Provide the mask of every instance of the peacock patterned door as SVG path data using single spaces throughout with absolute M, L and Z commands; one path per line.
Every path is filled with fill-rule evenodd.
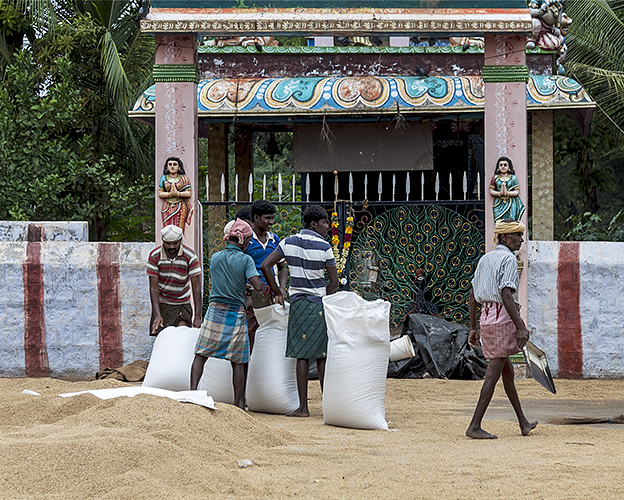
M 452 322 L 469 324 L 468 300 L 472 279 L 477 262 L 485 250 L 484 239 L 476 224 L 458 213 L 439 205 L 404 205 L 387 210 L 370 221 L 354 241 L 350 255 L 349 288 L 367 298 L 380 297 L 391 301 L 390 328 L 393 335 L 401 331 L 406 315 L 417 312 L 433 314 Z

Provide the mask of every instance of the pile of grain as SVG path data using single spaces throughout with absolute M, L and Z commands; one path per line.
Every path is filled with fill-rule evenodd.
M 4 473 L 4 481 L 0 482 L 0 498 L 16 497 L 39 498 L 42 492 L 60 498 L 84 498 L 106 492 L 133 498 L 156 498 L 170 491 L 182 490 L 197 495 L 220 491 L 223 486 L 223 474 L 207 474 L 197 477 L 203 461 L 218 470 L 236 468 L 238 462 L 259 448 L 269 448 L 283 443 L 284 433 L 273 432 L 248 414 L 231 405 L 218 405 L 217 411 L 160 397 L 147 395 L 101 400 L 90 393 L 62 399 L 58 394 L 77 390 L 76 384 L 46 379 L 3 380 L 5 398 L 0 410 L 0 430 L 2 438 L 0 449 L 0 468 Z M 79 390 L 127 386 L 122 381 L 104 380 L 80 384 Z M 21 394 L 23 388 L 39 392 L 41 396 Z
M 244 412 L 233 406 L 218 404 L 216 410 L 147 395 L 102 401 L 90 394 L 61 399 L 57 394 L 129 385 L 115 380 L 69 382 L 50 379 L 0 379 L 0 499 L 203 499 L 207 498 L 264 499 L 303 498 L 353 500 L 388 498 L 482 499 L 501 498 L 622 498 L 624 494 L 624 425 L 586 427 L 543 425 L 550 417 L 616 415 L 624 413 L 624 381 L 556 381 L 557 395 L 550 394 L 533 380 L 520 380 L 516 383 L 527 417 L 542 421 L 529 437 L 522 437 L 500 382 L 482 426 L 499 436 L 498 440 L 485 442 L 468 439 L 464 435 L 481 387 L 481 381 L 387 380 L 386 415 L 393 432 L 347 429 L 323 425 L 321 395 L 317 381 L 310 382 L 310 419 Z M 254 465 L 240 469 L 237 462 L 248 458 Z M 41 393 L 41 397 L 22 394 L 24 388 Z

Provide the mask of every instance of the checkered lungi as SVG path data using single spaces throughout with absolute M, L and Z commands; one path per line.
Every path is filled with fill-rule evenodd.
M 156 336 L 165 328 L 171 326 L 178 326 L 179 321 L 180 322 L 186 323 L 187 326 L 192 326 L 192 308 L 190 303 L 187 303 L 175 305 L 160 303 L 160 312 L 163 319 L 163 326 L 158 328 L 156 332 L 152 334 L 152 327 L 154 320 L 153 311 L 150 319 L 149 328 L 149 335 Z
M 212 357 L 226 359 L 236 363 L 247 363 L 249 359 L 249 344 L 247 332 L 247 325 L 245 308 L 238 305 L 226 304 L 215 302 L 211 302 L 206 313 L 195 348 L 195 353 L 205 357 Z
M 516 334 L 516 327 L 511 319 L 502 303 L 490 302 L 484 302 L 481 308 L 480 331 L 483 353 L 484 357 L 488 359 L 497 358 L 505 358 L 516 353 L 521 352 L 517 345 Z
M 299 359 L 320 359 L 326 357 L 328 339 L 327 334 L 327 329 L 323 305 L 302 298 L 291 303 L 289 313 L 287 344 L 286 355 L 288 357 Z

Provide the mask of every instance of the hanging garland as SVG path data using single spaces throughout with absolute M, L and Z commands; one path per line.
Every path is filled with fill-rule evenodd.
M 352 236 L 354 219 L 351 215 L 346 218 L 346 226 L 344 232 L 342 250 L 340 247 L 340 231 L 338 215 L 335 208 L 331 215 L 332 237 L 332 248 L 336 264 L 338 275 L 341 281 L 347 278 L 342 278 L 342 274 L 344 270 L 350 249 Z

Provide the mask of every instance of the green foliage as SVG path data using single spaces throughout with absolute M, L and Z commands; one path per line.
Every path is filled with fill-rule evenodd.
M 279 197 L 278 186 L 278 177 L 281 172 L 283 189 L 282 201 L 292 201 L 292 181 L 294 173 L 293 134 L 289 132 L 277 132 L 273 134 L 277 147 L 273 158 L 271 158 L 269 144 L 271 133 L 254 133 L 253 148 L 254 187 L 255 199 L 261 199 L 263 190 L 263 175 L 267 176 L 266 196 L 267 200 L 277 201 Z M 301 199 L 300 185 L 296 185 L 296 199 Z
M 621 214 L 624 209 L 624 144 L 621 137 L 624 132 L 624 109 L 621 104 L 624 96 L 624 4 L 621 0 L 567 0 L 566 12 L 573 20 L 566 41 L 569 49 L 565 61 L 566 74 L 579 81 L 597 103 L 592 132 L 586 139 L 581 137 L 576 126 L 566 117 L 557 114 L 555 123 L 555 238 L 588 241 L 614 240 L 620 241 Z
M 6 0 L 0 0 L 0 74 L 3 79 L 6 66 L 11 62 L 13 52 L 22 46 L 24 35 L 30 32 L 30 24 L 25 14 L 11 2 Z
M 54 76 L 53 61 L 66 54 L 72 63 L 71 72 L 76 85 L 80 89 L 83 100 L 83 112 L 78 121 L 79 133 L 88 133 L 94 136 L 98 153 L 111 155 L 123 171 L 133 178 L 139 178 L 141 174 L 150 174 L 153 170 L 153 129 L 128 118 L 127 113 L 138 97 L 152 82 L 151 76 L 154 52 L 154 38 L 140 33 L 140 25 L 136 15 L 142 0 L 58 0 L 51 4 L 44 0 L 19 0 L 27 6 L 38 35 L 37 39 L 33 41 L 33 52 L 41 67 L 40 71 Z M 49 21 L 49 8 L 54 8 L 56 22 Z
M 0 90 L 0 143 L 5 159 L 4 195 L 0 204 L 0 219 L 19 220 L 88 220 L 94 239 L 98 240 L 104 237 L 111 223 L 136 214 L 137 200 L 144 197 L 146 178 L 131 182 L 117 167 L 112 156 L 97 153 L 93 136 L 79 133 L 75 126 L 83 111 L 81 93 L 73 83 L 70 57 L 64 56 L 54 62 L 54 78 L 49 78 L 41 72 L 39 66 L 28 52 L 16 53 L 13 63 L 7 67 L 7 80 Z
M 570 217 L 567 221 L 572 228 L 563 234 L 563 239 L 573 241 L 624 241 L 624 211 L 619 211 L 606 225 L 601 216 L 588 212 Z
M 588 211 L 606 220 L 611 218 L 620 210 L 624 210 L 624 149 L 612 132 L 612 125 L 602 116 L 596 118 L 592 131 L 587 138 L 581 137 L 578 127 L 565 115 L 555 115 L 555 149 L 554 153 L 555 175 L 554 189 L 555 211 L 555 238 L 566 239 L 572 227 L 573 221 L 571 217 Z

